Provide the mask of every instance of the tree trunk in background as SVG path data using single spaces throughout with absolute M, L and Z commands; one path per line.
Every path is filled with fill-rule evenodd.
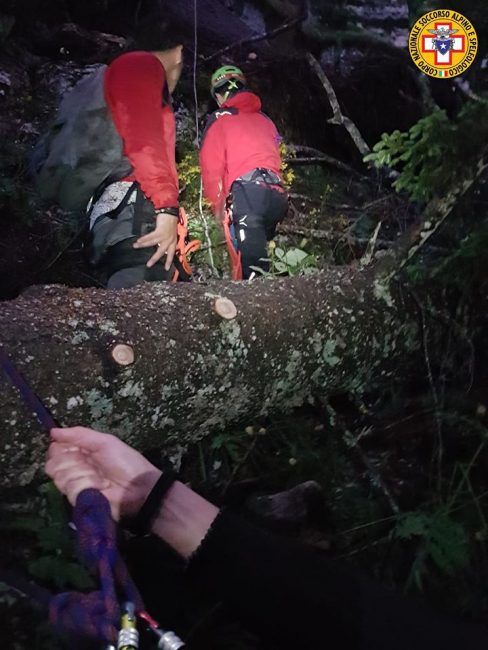
M 361 392 L 383 382 L 404 366 L 403 361 L 420 347 L 414 310 L 404 302 L 401 293 L 375 277 L 371 269 L 363 270 L 335 269 L 302 278 L 233 283 L 176 285 L 156 284 L 115 292 L 92 289 L 69 289 L 57 286 L 33 288 L 14 301 L 3 303 L 0 315 L 0 343 L 59 422 L 66 426 L 80 424 L 115 433 L 139 449 L 161 446 L 175 454 L 203 436 L 244 420 L 248 423 L 260 416 L 300 405 L 314 395 L 326 395 L 338 391 Z M 28 483 L 43 464 L 47 440 L 17 394 L 2 377 L 0 381 L 0 457 L 3 486 Z M 234 320 L 221 319 L 213 307 L 217 294 L 232 299 L 238 311 Z M 118 342 L 133 347 L 135 362 L 127 367 L 115 364 L 110 353 Z

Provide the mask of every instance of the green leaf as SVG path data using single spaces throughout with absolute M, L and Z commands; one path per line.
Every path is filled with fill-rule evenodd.
M 62 589 L 68 586 L 84 589 L 92 586 L 93 582 L 84 568 L 80 565 L 66 560 L 60 557 L 46 555 L 30 562 L 28 566 L 29 572 L 38 579 L 54 583 L 56 587 Z
M 441 513 L 432 519 L 426 546 L 426 550 L 440 571 L 446 574 L 451 574 L 457 569 L 462 568 L 467 565 L 469 560 L 468 543 L 466 532 L 461 524 L 451 519 L 447 513 Z
M 210 446 L 212 450 L 217 450 L 222 448 L 226 442 L 227 438 L 228 437 L 224 434 L 218 434 L 213 439 Z
M 285 273 L 288 269 L 288 267 L 286 263 L 277 261 L 274 264 L 274 269 L 279 273 Z
M 415 536 L 421 536 L 425 535 L 428 528 L 429 519 L 424 513 L 413 512 L 401 516 L 396 525 L 394 532 L 395 536 L 402 539 L 410 539 Z
M 46 526 L 38 532 L 38 546 L 44 551 L 58 551 L 60 550 L 69 552 L 71 546 L 70 542 L 68 525 L 52 525 L 50 526 Z
M 286 264 L 292 267 L 298 266 L 300 264 L 308 257 L 308 254 L 304 251 L 297 248 L 292 248 L 287 251 L 283 259 Z

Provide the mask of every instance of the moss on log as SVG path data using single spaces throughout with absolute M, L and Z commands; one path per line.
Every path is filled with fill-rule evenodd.
M 163 445 L 174 453 L 201 437 L 245 418 L 251 419 L 302 404 L 316 394 L 325 395 L 335 391 L 362 391 L 373 382 L 380 383 L 396 372 L 402 360 L 418 348 L 417 324 L 407 318 L 404 302 L 369 271 L 348 269 L 326 271 L 306 278 L 261 280 L 250 283 L 222 283 L 205 285 L 155 284 L 115 292 L 91 289 L 72 289 L 56 286 L 34 288 L 14 301 L 3 303 L 0 318 L 0 342 L 54 416 L 63 425 L 83 424 L 115 433 L 139 449 Z M 2 376 L 0 398 L 1 427 L 0 442 L 3 486 L 29 483 L 42 466 L 47 440 L 15 391 Z M 212 307 L 217 296 L 229 297 L 237 308 L 237 316 L 230 320 L 221 318 Z M 129 346 L 135 355 L 132 364 L 117 364 L 112 352 L 116 344 Z

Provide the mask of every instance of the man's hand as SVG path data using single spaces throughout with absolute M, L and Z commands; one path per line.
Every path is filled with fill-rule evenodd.
M 160 471 L 136 451 L 114 436 L 82 427 L 51 429 L 51 443 L 45 470 L 61 492 L 67 496 L 71 504 L 75 504 L 78 495 L 83 489 L 92 488 L 100 490 L 110 503 L 114 519 L 118 520 L 122 516 L 134 516 L 143 504 L 148 494 L 161 475 Z
M 133 244 L 134 248 L 142 248 L 154 246 L 158 246 L 158 250 L 154 254 L 147 263 L 147 267 L 151 267 L 166 253 L 165 270 L 169 270 L 171 266 L 176 249 L 177 241 L 177 230 L 178 220 L 174 215 L 163 213 L 158 213 L 156 217 L 156 228 L 151 232 L 141 237 Z

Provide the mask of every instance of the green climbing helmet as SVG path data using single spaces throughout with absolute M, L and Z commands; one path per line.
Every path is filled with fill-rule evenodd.
M 219 88 L 228 84 L 229 86 L 225 95 L 227 95 L 234 89 L 238 89 L 237 81 L 238 82 L 245 86 L 246 80 L 242 70 L 235 66 L 227 65 L 219 68 L 212 74 L 211 81 L 211 94 L 214 99 Z

